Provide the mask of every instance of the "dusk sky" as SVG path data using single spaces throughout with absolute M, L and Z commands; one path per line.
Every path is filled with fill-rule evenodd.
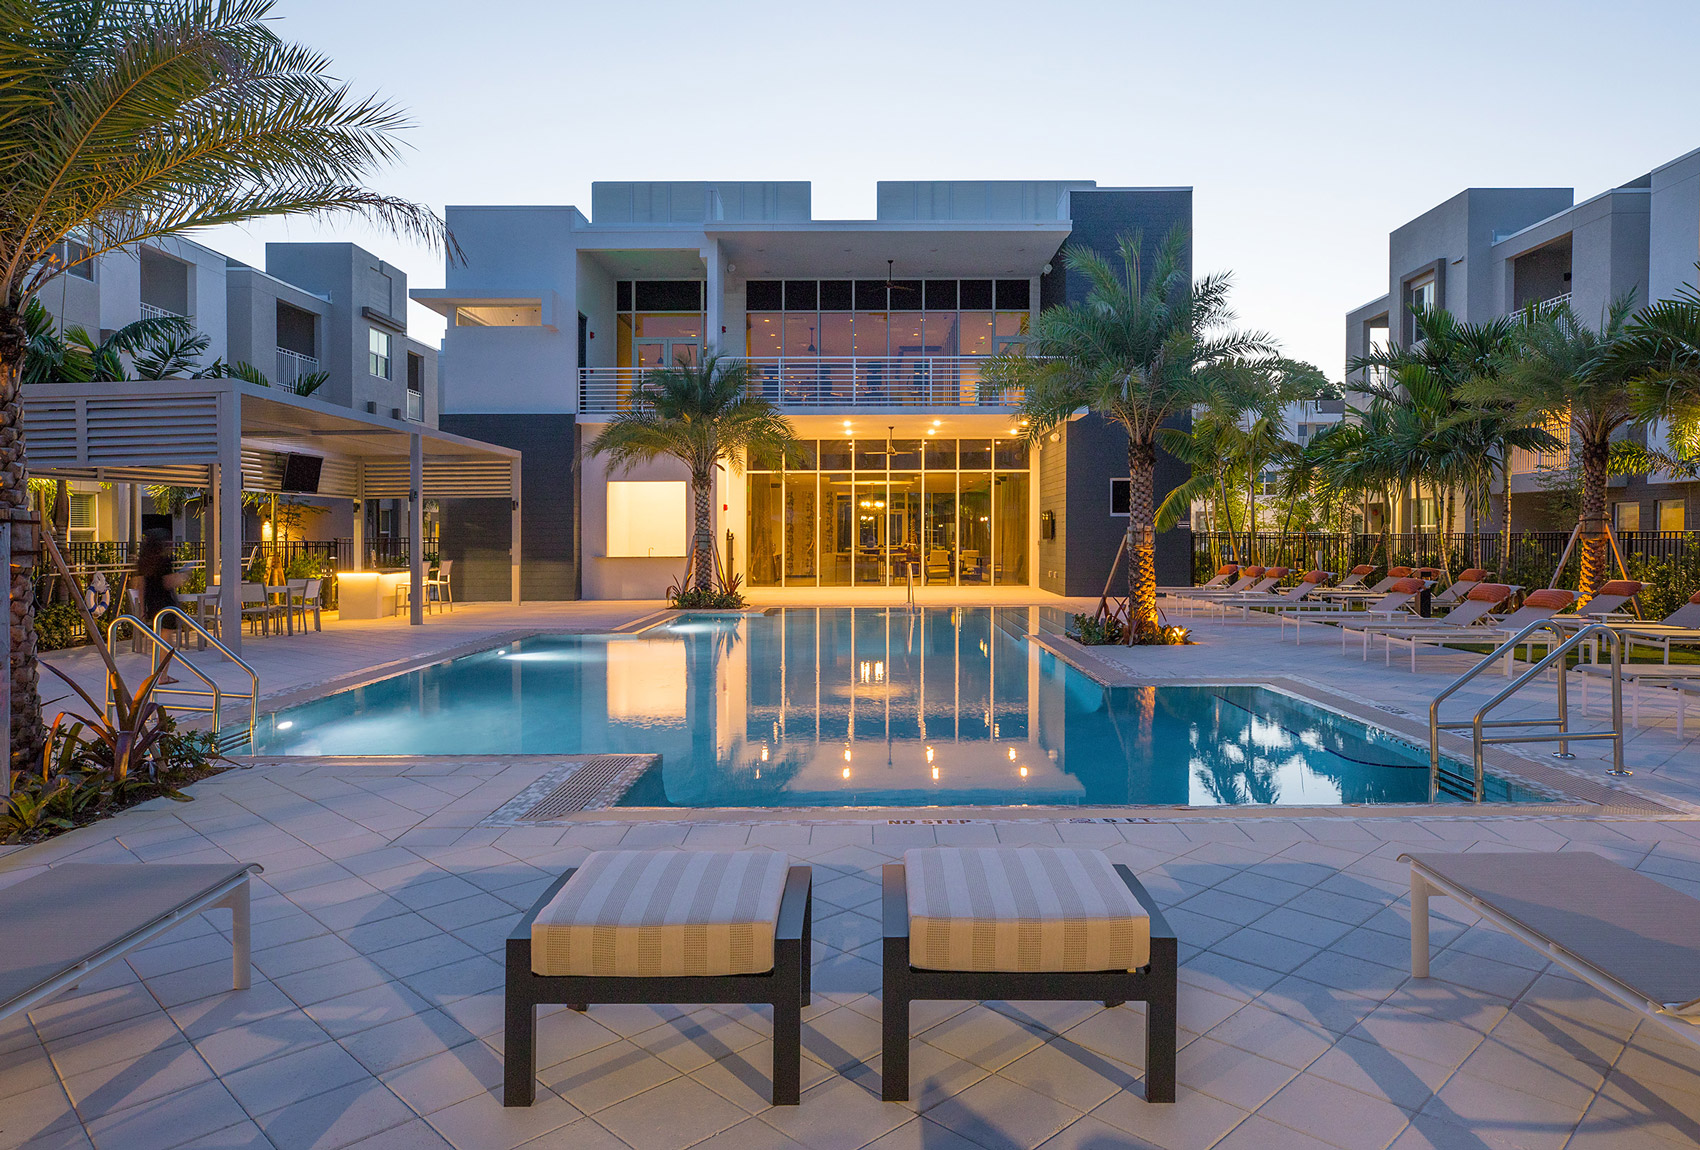
M 1585 199 L 1700 146 L 1693 115 L 1700 5 L 1690 0 L 1367 3 L 1232 0 L 1167 3 L 866 2 L 850 6 L 779 3 L 563 3 L 538 0 L 414 0 L 406 8 L 345 0 L 278 0 L 279 33 L 322 50 L 357 91 L 376 91 L 410 112 L 409 155 L 373 181 L 378 188 L 431 204 L 576 204 L 587 213 L 592 180 L 786 179 L 812 181 L 815 218 L 872 218 L 876 179 L 1095 179 L 1101 186 L 1188 185 L 1195 190 L 1196 270 L 1233 270 L 1241 323 L 1274 333 L 1288 353 L 1342 376 L 1344 312 L 1386 290 L 1386 233 L 1466 186 L 1564 186 Z M 341 221 L 222 229 L 204 240 L 259 265 L 266 239 L 352 238 L 407 270 L 412 287 L 443 284 L 442 256 Z M 414 304 L 414 335 L 436 341 L 443 321 Z

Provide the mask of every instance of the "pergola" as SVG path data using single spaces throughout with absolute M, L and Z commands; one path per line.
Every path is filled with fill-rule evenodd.
M 517 451 L 449 434 L 423 425 L 357 412 L 308 397 L 228 378 L 31 385 L 23 389 L 29 472 L 42 477 L 198 487 L 208 490 L 215 545 L 208 557 L 208 577 L 219 581 L 221 619 L 239 619 L 242 491 L 282 493 L 285 456 L 294 452 L 323 458 L 316 496 L 351 499 L 406 499 L 410 509 L 411 623 L 423 624 L 424 588 L 423 505 L 426 499 L 484 498 L 509 500 L 512 518 L 511 598 L 518 603 L 520 552 L 520 455 Z M 357 569 L 364 561 L 363 516 L 354 515 L 354 562 Z M 233 626 L 222 639 L 239 652 L 241 629 Z

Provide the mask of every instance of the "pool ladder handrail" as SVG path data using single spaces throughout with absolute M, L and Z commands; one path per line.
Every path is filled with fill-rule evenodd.
M 210 704 L 185 703 L 175 708 L 181 711 L 210 714 L 211 730 L 216 739 L 220 729 L 222 706 L 226 699 L 246 699 L 250 707 L 246 729 L 250 748 L 257 725 L 257 702 L 260 691 L 260 681 L 256 670 L 198 622 L 176 607 L 169 606 L 156 613 L 152 627 L 136 616 L 126 613 L 115 618 L 109 625 L 107 639 L 109 651 L 113 646 L 113 634 L 120 623 L 127 623 L 139 629 L 154 642 L 150 654 L 150 674 L 161 666 L 160 652 L 162 648 L 175 650 L 175 663 L 185 668 L 206 686 L 207 690 L 156 686 L 152 696 L 174 696 L 192 699 L 211 699 Z M 159 634 L 160 622 L 170 615 L 191 629 L 246 672 L 250 680 L 250 691 L 244 694 L 223 689 L 182 651 Z M 110 715 L 113 703 L 113 680 L 107 676 L 105 706 Z
M 1614 743 L 1612 776 L 1630 775 L 1623 765 L 1623 730 L 1622 679 L 1623 635 L 1604 623 L 1590 623 L 1568 636 L 1557 624 L 1545 619 L 1532 622 L 1443 689 L 1432 701 L 1429 710 L 1430 742 L 1430 802 L 1437 800 L 1440 771 L 1439 732 L 1470 727 L 1472 735 L 1474 802 L 1484 802 L 1485 787 L 1484 746 L 1529 742 L 1559 742 L 1555 758 L 1574 758 L 1567 748 L 1571 741 L 1609 739 Z M 1610 639 L 1612 720 L 1609 730 L 1577 733 L 1569 730 L 1566 656 L 1588 638 L 1603 634 Z M 1481 706 L 1469 720 L 1439 721 L 1440 704 L 1503 656 L 1511 660 L 1517 647 L 1527 644 L 1532 633 L 1549 631 L 1559 642 L 1539 661 Z M 1556 717 L 1488 721 L 1487 714 L 1558 662 Z M 1487 728 L 1556 726 L 1557 733 L 1485 736 Z
M 916 563 L 905 559 L 904 563 L 907 591 L 907 609 L 912 611 L 916 609 L 914 578 Z

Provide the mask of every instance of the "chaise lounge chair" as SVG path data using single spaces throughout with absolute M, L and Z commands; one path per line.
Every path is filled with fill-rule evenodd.
M 1190 593 L 1195 591 L 1225 588 L 1240 570 L 1239 565 L 1232 563 L 1227 563 L 1219 567 L 1211 579 L 1202 584 L 1188 587 L 1159 587 L 1157 591 L 1159 595 L 1173 595 Z
M 1389 567 L 1386 577 L 1371 587 L 1355 587 L 1349 588 L 1343 585 L 1323 593 L 1318 597 L 1331 600 L 1352 601 L 1368 597 L 1375 597 L 1388 593 L 1398 581 L 1413 577 L 1413 569 L 1407 566 Z
M 1300 582 L 1283 591 L 1272 591 L 1259 594 L 1250 594 L 1232 599 L 1219 600 L 1211 605 L 1222 610 L 1224 614 L 1235 608 L 1240 608 L 1242 621 L 1249 621 L 1253 609 L 1279 608 L 1283 605 L 1307 601 L 1308 597 L 1332 577 L 1332 573 L 1313 569 L 1300 576 Z
M 1440 627 L 1384 632 L 1380 635 L 1387 650 L 1386 661 L 1390 665 L 1392 647 L 1401 643 L 1409 648 L 1411 671 L 1416 671 L 1416 653 L 1421 646 L 1434 647 L 1456 642 L 1487 643 L 1491 646 L 1497 646 L 1513 638 L 1531 623 L 1548 618 L 1572 604 L 1576 597 L 1573 592 L 1555 588 L 1543 588 L 1528 593 L 1519 609 L 1487 626 L 1472 626 L 1461 635 Z M 1508 677 L 1515 667 L 1515 651 L 1507 651 L 1505 658 L 1505 672 Z M 1506 585 L 1478 585 L 1478 591 L 1487 586 L 1502 587 Z M 1529 647 L 1540 640 L 1530 640 Z
M 1685 737 L 1687 703 L 1690 696 L 1700 696 L 1700 666 L 1693 665 L 1645 664 L 1625 664 L 1620 667 L 1620 678 L 1631 685 L 1631 723 L 1638 726 L 1644 685 L 1666 688 L 1675 693 L 1677 705 L 1678 736 Z M 1611 666 L 1597 662 L 1581 664 L 1572 669 L 1580 674 L 1581 689 L 1580 704 L 1584 715 L 1587 709 L 1589 685 L 1593 679 L 1604 679 L 1609 685 Z
M 791 865 L 786 855 L 768 850 L 712 851 L 659 850 L 594 852 L 549 887 L 508 936 L 506 951 L 504 1106 L 529 1106 L 536 1098 L 536 1006 L 565 1003 L 578 1012 L 595 1003 L 709 1003 L 770 1004 L 773 1008 L 772 1104 L 795 1105 L 799 1102 L 801 1011 L 809 1003 L 812 902 L 811 868 Z
M 1696 591 L 1687 601 L 1663 619 L 1656 622 L 1608 619 L 1603 621 L 1619 629 L 1625 640 L 1625 661 L 1630 658 L 1637 643 L 1662 648 L 1664 663 L 1669 663 L 1671 644 L 1700 644 L 1700 591 Z
M 89 864 L 65 863 L 0 889 L 0 1019 L 43 1003 L 86 979 L 91 973 L 201 913 L 224 907 L 232 912 L 233 989 L 247 989 L 251 984 L 249 875 L 261 871 L 259 864 Z
M 1146 1002 L 1146 1101 L 1174 1102 L 1177 1040 L 1178 940 L 1151 896 L 1125 866 L 1111 864 L 1101 852 L 1086 849 L 1019 847 L 909 849 L 901 862 L 883 868 L 882 1097 L 889 1102 L 909 1099 L 910 1005 L 917 1000 L 1101 1000 L 1109 1009 L 1131 1000 Z
M 1459 577 L 1441 591 L 1435 594 L 1432 599 L 1432 605 L 1444 608 L 1462 601 L 1466 594 L 1479 583 L 1487 579 L 1488 573 L 1485 569 L 1471 568 L 1460 572 Z
M 1359 634 L 1362 638 L 1362 658 L 1367 661 L 1372 636 L 1383 632 L 1429 630 L 1444 634 L 1453 634 L 1466 628 L 1478 626 L 1495 610 L 1520 590 L 1519 586 L 1493 583 L 1479 583 L 1466 594 L 1466 598 L 1443 617 L 1419 617 L 1360 621 L 1345 621 L 1341 623 L 1343 654 L 1349 634 Z
M 1586 850 L 1557 852 L 1477 852 L 1461 854 L 1400 854 L 1410 864 L 1412 977 L 1429 978 L 1429 899 L 1436 895 L 1453 897 L 1493 925 L 1535 949 L 1542 959 L 1556 964 L 1625 1007 L 1689 1042 L 1700 1041 L 1700 900 L 1696 898 Z
M 1364 580 L 1377 569 L 1376 565 L 1364 564 L 1353 567 L 1347 575 L 1333 590 L 1337 591 L 1365 589 Z
M 1339 624 L 1351 621 L 1361 622 L 1371 618 L 1389 619 L 1415 616 L 1410 614 L 1413 602 L 1428 585 L 1426 581 L 1409 578 L 1395 581 L 1385 594 L 1365 603 L 1362 610 L 1345 610 L 1337 607 L 1319 608 L 1309 600 L 1274 609 L 1281 619 L 1283 638 L 1288 622 L 1294 623 L 1296 630 L 1296 645 L 1302 645 L 1303 626 L 1310 623 L 1325 624 Z

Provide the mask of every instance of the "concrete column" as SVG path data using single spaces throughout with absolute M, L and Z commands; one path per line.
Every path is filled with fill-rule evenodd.
M 244 573 L 241 566 L 241 498 L 242 486 L 240 416 L 240 396 L 233 382 L 219 399 L 216 539 L 219 571 L 221 639 L 232 652 L 240 654 L 242 638 L 239 589 Z
M 352 518 L 352 553 L 351 570 L 359 571 L 364 569 L 364 550 L 365 512 L 363 488 L 364 463 L 356 463 L 356 490 Z
M 730 332 L 722 333 L 721 329 L 724 324 L 725 261 L 718 240 L 713 240 L 699 251 L 706 267 L 705 300 L 705 329 L 704 333 L 705 349 L 710 346 L 718 350 L 728 350 L 732 342 Z M 742 345 L 740 340 L 738 346 L 730 349 L 741 352 Z
M 415 432 L 409 435 L 409 496 L 411 585 L 410 602 L 410 625 L 423 625 L 426 588 L 425 583 L 425 551 L 423 501 L 423 445 L 421 436 Z
M 517 606 L 521 601 L 522 516 L 521 511 L 521 472 L 520 461 L 516 459 L 510 462 L 511 474 L 511 533 L 510 562 L 511 576 L 510 601 Z

